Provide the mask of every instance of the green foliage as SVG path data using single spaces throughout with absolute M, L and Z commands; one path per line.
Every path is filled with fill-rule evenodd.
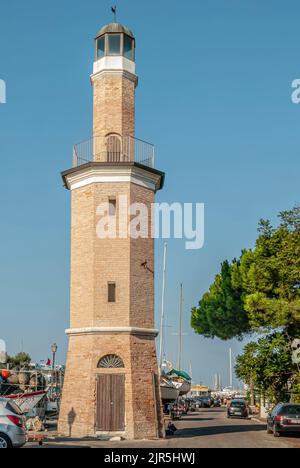
M 280 213 L 281 222 L 277 229 L 273 229 L 268 221 L 260 221 L 260 235 L 249 263 L 249 255 L 242 255 L 240 262 L 244 289 L 244 304 L 252 330 L 263 331 L 280 327 L 288 328 L 290 336 L 299 336 L 300 330 L 300 209 L 297 207 L 289 212 Z
M 252 382 L 256 388 L 258 388 L 264 396 L 270 399 L 273 403 L 289 401 L 290 397 L 289 384 L 297 370 L 292 362 L 292 358 L 290 344 L 286 336 L 280 333 L 276 333 L 262 338 L 256 342 L 251 342 L 245 346 L 243 355 L 237 357 L 236 366 L 236 375 L 248 385 Z
M 292 393 L 291 391 L 292 397 L 292 401 L 295 403 L 300 404 L 300 375 L 298 374 L 294 382 L 293 381 L 292 389 Z
M 246 345 L 243 356 L 238 356 L 236 370 L 238 377 L 248 384 L 256 387 L 274 402 L 285 400 L 290 393 L 300 401 L 300 379 L 299 370 L 292 364 L 290 343 L 293 339 L 300 337 L 300 206 L 296 206 L 293 210 L 281 212 L 279 216 L 279 224 L 275 229 L 268 220 L 261 220 L 258 229 L 259 235 L 254 249 L 242 251 L 240 258 L 231 262 L 226 261 L 222 263 L 221 271 L 216 277 L 208 292 L 204 294 L 197 307 L 192 310 L 192 326 L 197 334 L 210 338 L 217 337 L 225 341 L 234 338 L 241 339 L 247 335 L 258 333 L 265 336 L 256 342 Z
M 199 306 L 192 310 L 192 326 L 197 333 L 210 338 L 216 337 L 226 340 L 236 337 L 240 339 L 252 332 L 269 332 L 280 327 L 287 329 L 290 336 L 300 336 L 300 207 L 296 207 L 292 210 L 280 213 L 280 225 L 274 229 L 269 221 L 261 220 L 259 226 L 259 235 L 254 250 L 244 250 L 239 260 L 235 260 L 230 264 L 227 260 L 222 264 L 221 271 L 216 277 L 208 292 L 200 299 Z
M 245 333 L 249 332 L 249 321 L 243 306 L 242 297 L 242 291 L 238 284 L 234 286 L 232 280 L 233 267 L 226 260 L 222 265 L 220 274 L 216 276 L 215 280 L 210 288 L 209 292 L 205 294 L 199 304 L 199 308 L 194 308 L 192 312 L 192 326 L 196 332 L 210 338 L 218 337 L 224 340 L 230 339 L 234 337 L 242 338 Z
M 238 356 L 236 360 L 236 369 L 235 367 L 237 377 L 239 378 L 248 385 L 256 381 L 257 374 L 258 344 L 255 342 L 251 342 L 245 346 L 244 350 L 244 354 L 242 356 Z
M 10 368 L 24 368 L 28 367 L 31 361 L 31 357 L 27 354 L 23 352 L 22 352 L 20 353 L 19 353 L 15 356 L 8 356 L 7 362 L 10 366 Z

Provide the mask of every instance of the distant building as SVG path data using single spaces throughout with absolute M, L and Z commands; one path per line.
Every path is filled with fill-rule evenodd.
M 192 397 L 209 396 L 210 396 L 212 391 L 209 386 L 195 385 L 191 387 L 191 390 L 188 396 Z

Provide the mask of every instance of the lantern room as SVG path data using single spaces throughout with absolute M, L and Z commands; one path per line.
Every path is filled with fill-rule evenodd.
M 112 23 L 106 26 L 105 26 L 97 33 L 96 38 L 96 46 L 95 61 L 100 60 L 106 57 L 124 57 L 124 58 L 134 62 L 135 58 L 135 40 L 132 32 L 126 27 L 118 23 Z

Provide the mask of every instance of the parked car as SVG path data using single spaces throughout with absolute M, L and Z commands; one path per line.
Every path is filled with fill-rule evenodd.
M 220 399 L 216 399 L 215 401 L 214 399 L 214 404 L 212 405 L 216 408 L 220 408 L 222 405 L 221 401 Z
M 201 406 L 199 407 L 206 408 L 210 408 L 212 407 L 214 403 L 214 399 L 212 397 L 208 396 L 202 396 L 204 397 L 200 397 Z
M 25 424 L 25 418 L 21 411 L 18 407 L 14 402 L 4 398 L 0 398 L 0 449 L 19 448 L 25 445 L 27 440 L 27 436 Z
M 243 400 L 232 400 L 228 407 L 227 411 L 227 415 L 229 419 L 233 417 L 246 418 L 248 418 L 249 414 L 249 411 L 246 402 Z
M 278 404 L 268 416 L 267 423 L 267 430 L 269 434 L 272 434 L 276 437 L 280 437 L 282 433 L 286 433 L 291 432 L 292 433 L 300 432 L 300 405 L 292 404 Z

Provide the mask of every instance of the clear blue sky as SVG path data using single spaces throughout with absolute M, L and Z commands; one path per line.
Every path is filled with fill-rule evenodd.
M 291 82 L 300 76 L 299 45 L 300 3 L 296 0 L 197 0 L 185 2 L 172 0 L 144 2 L 136 0 L 119 0 L 119 20 L 132 28 L 137 38 L 137 61 L 140 83 L 137 92 L 137 135 L 156 144 L 158 168 L 167 173 L 165 190 L 158 195 L 158 201 L 201 202 L 206 203 L 206 242 L 203 251 L 187 252 L 182 241 L 170 241 L 167 295 L 167 311 L 166 346 L 170 359 L 176 360 L 176 333 L 179 305 L 179 282 L 185 283 L 185 364 L 191 361 L 195 381 L 211 382 L 212 373 L 222 371 L 224 384 L 228 383 L 228 343 L 201 339 L 190 330 L 190 310 L 209 286 L 223 259 L 238 256 L 242 248 L 251 247 L 255 240 L 257 223 L 260 216 L 275 219 L 278 211 L 289 208 L 299 200 L 300 107 L 291 103 Z M 1 337 L 6 339 L 11 353 L 19 351 L 22 346 L 37 360 L 47 358 L 52 341 L 59 343 L 59 360 L 64 361 L 67 343 L 63 330 L 68 326 L 69 302 L 69 227 L 70 195 L 62 186 L 60 171 L 71 167 L 72 144 L 91 136 L 92 98 L 89 76 L 92 70 L 94 33 L 104 24 L 111 21 L 110 7 L 113 1 L 65 1 L 15 0 L 1 4 L 0 27 L 0 78 L 7 81 L 7 105 L 0 105 L 1 207 L 0 254 Z M 157 317 L 159 313 L 161 285 L 162 241 L 157 241 Z M 232 342 L 234 353 L 238 353 L 242 345 Z

